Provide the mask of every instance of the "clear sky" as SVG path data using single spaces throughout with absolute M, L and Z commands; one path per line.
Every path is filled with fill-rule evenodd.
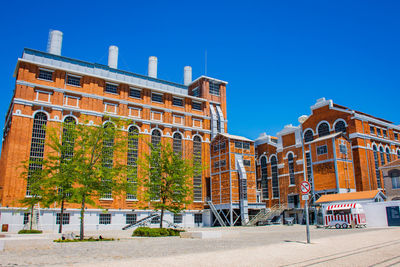
M 12 76 L 17 60 L 21 56 L 24 47 L 46 51 L 49 28 L 64 32 L 62 55 L 86 61 L 107 64 L 108 45 L 119 45 L 119 68 L 141 74 L 147 74 L 148 56 L 158 56 L 158 78 L 183 83 L 183 66 L 192 65 L 194 79 L 205 73 L 205 51 L 207 51 L 207 75 L 227 81 L 228 133 L 254 138 L 263 132 L 274 135 L 287 124 L 297 124 L 297 118 L 301 115 L 310 113 L 310 107 L 320 97 L 332 99 L 337 103 L 399 124 L 400 70 L 400 1 L 354 1 L 303 1 L 299 0 L 259 1 L 111 1 L 4 1 L 0 10 L 0 80 L 1 88 L 0 109 L 0 124 L 4 126 L 4 120 L 13 92 L 15 80 Z

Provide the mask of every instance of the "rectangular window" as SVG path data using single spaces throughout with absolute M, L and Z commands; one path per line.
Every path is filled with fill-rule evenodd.
M 199 97 L 200 95 L 200 87 L 195 87 L 197 88 L 192 89 L 192 96 Z
M 220 94 L 220 84 L 218 83 L 214 83 L 216 82 L 209 81 L 209 92 L 210 94 L 219 96 Z
M 320 155 L 327 154 L 327 145 L 322 145 L 324 146 L 318 146 L 317 149 L 317 155 Z
M 299 195 L 288 195 L 288 206 L 289 210 L 291 208 L 300 208 L 300 206 Z
M 51 71 L 40 69 L 39 72 L 38 78 L 41 79 L 49 81 L 53 81 L 53 71 Z
M 130 117 L 139 118 L 141 117 L 141 109 L 139 108 L 132 107 L 128 107 L 129 111 L 129 115 Z
M 99 219 L 99 224 L 111 224 L 111 214 L 100 214 Z
M 375 134 L 375 128 L 372 126 L 370 126 L 370 134 L 376 135 Z
M 182 116 L 177 115 L 173 115 L 173 122 L 174 124 L 183 125 L 184 123 L 184 117 Z
M 163 113 L 161 112 L 155 111 L 151 111 L 151 119 L 155 121 L 162 121 L 163 119 Z
M 235 148 L 239 148 L 239 149 L 243 148 L 243 143 L 239 141 L 235 141 Z
M 219 150 L 219 145 L 218 144 L 214 144 L 213 147 L 213 151 L 216 152 Z
M 173 97 L 173 105 L 176 106 L 183 107 L 183 99 L 179 98 Z
M 130 88 L 129 96 L 133 98 L 141 99 L 141 91 L 140 89 Z
M 250 149 L 250 144 L 248 143 L 243 143 L 243 149 L 248 150 Z
M 243 160 L 244 167 L 245 166 L 251 166 L 251 160 Z
M 195 110 L 201 110 L 202 108 L 202 104 L 199 102 L 193 102 L 192 100 L 192 109 Z
M 24 213 L 23 223 L 24 225 L 28 223 L 29 223 L 30 217 L 30 213 Z
M 65 225 L 70 223 L 70 214 L 68 213 L 64 213 L 63 216 L 62 220 L 62 224 Z M 59 226 L 61 218 L 61 213 L 57 213 L 56 216 L 56 224 L 58 224 Z
M 219 164 L 220 167 L 225 167 L 226 165 L 226 160 L 221 160 Z
M 198 128 L 202 128 L 202 119 L 197 119 L 193 118 L 193 127 Z
M 339 147 L 340 153 L 347 155 L 347 149 L 346 145 L 342 144 L 340 144 Z
M 119 93 L 118 92 L 118 85 L 109 83 L 106 83 L 105 90 L 105 92 L 115 94 Z
M 81 84 L 81 77 L 69 75 L 67 75 L 67 84 L 70 85 L 75 86 L 79 86 L 80 88 Z
M 395 132 L 394 135 L 394 139 L 396 139 L 397 141 L 398 137 L 398 133 Z
M 202 224 L 203 220 L 202 214 L 195 214 L 194 220 L 195 224 Z
M 153 217 L 151 220 L 151 224 L 159 224 L 160 222 L 160 218 L 158 215 L 157 217 Z
M 137 219 L 137 214 L 126 214 L 126 224 L 128 225 L 136 223 Z
M 226 148 L 225 142 L 221 142 L 223 143 L 220 143 L 219 148 L 221 150 L 225 150 Z
M 383 135 L 386 139 L 387 137 L 387 130 L 383 130 Z
M 64 101 L 65 99 L 65 104 L 66 106 L 79 107 L 79 97 L 72 96 L 66 95 L 65 94 Z
M 380 136 L 381 136 L 381 129 L 379 128 L 377 128 L 377 135 Z
M 161 94 L 152 93 L 152 102 L 164 103 L 163 102 L 163 95 Z
M 117 112 L 117 104 L 109 103 L 104 103 L 104 112 L 109 113 L 116 114 Z
M 394 177 L 393 175 L 391 179 L 392 181 L 392 189 L 400 189 L 400 176 Z
M 173 221 L 175 224 L 181 224 L 183 222 L 183 218 L 182 214 L 174 214 Z
M 36 99 L 34 100 L 38 101 L 47 102 L 51 102 L 51 97 L 52 93 L 47 91 L 36 90 Z

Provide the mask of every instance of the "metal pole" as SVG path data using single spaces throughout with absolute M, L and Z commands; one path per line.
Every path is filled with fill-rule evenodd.
M 307 239 L 307 243 L 310 243 L 310 238 L 309 223 L 309 213 L 308 204 L 308 200 L 305 200 L 305 205 L 306 221 L 306 231 Z

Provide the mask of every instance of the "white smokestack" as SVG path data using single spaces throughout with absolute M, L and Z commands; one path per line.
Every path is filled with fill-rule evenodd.
M 60 31 L 56 30 L 52 30 L 51 32 L 50 30 L 49 37 L 47 47 L 47 52 L 56 55 L 61 55 L 62 41 L 63 37 L 63 33 Z
M 149 57 L 148 72 L 148 76 L 153 78 L 157 78 L 157 57 L 153 56 L 151 56 Z
M 184 85 L 189 85 L 192 81 L 192 70 L 191 66 L 185 66 L 184 69 Z
M 116 70 L 118 63 L 118 47 L 113 45 L 109 47 L 108 65 L 111 68 L 115 68 Z

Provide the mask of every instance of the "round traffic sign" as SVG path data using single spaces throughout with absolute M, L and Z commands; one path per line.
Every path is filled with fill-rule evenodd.
M 303 194 L 308 194 L 310 192 L 311 188 L 311 184 L 307 181 L 302 181 L 300 186 L 301 188 L 302 195 Z

